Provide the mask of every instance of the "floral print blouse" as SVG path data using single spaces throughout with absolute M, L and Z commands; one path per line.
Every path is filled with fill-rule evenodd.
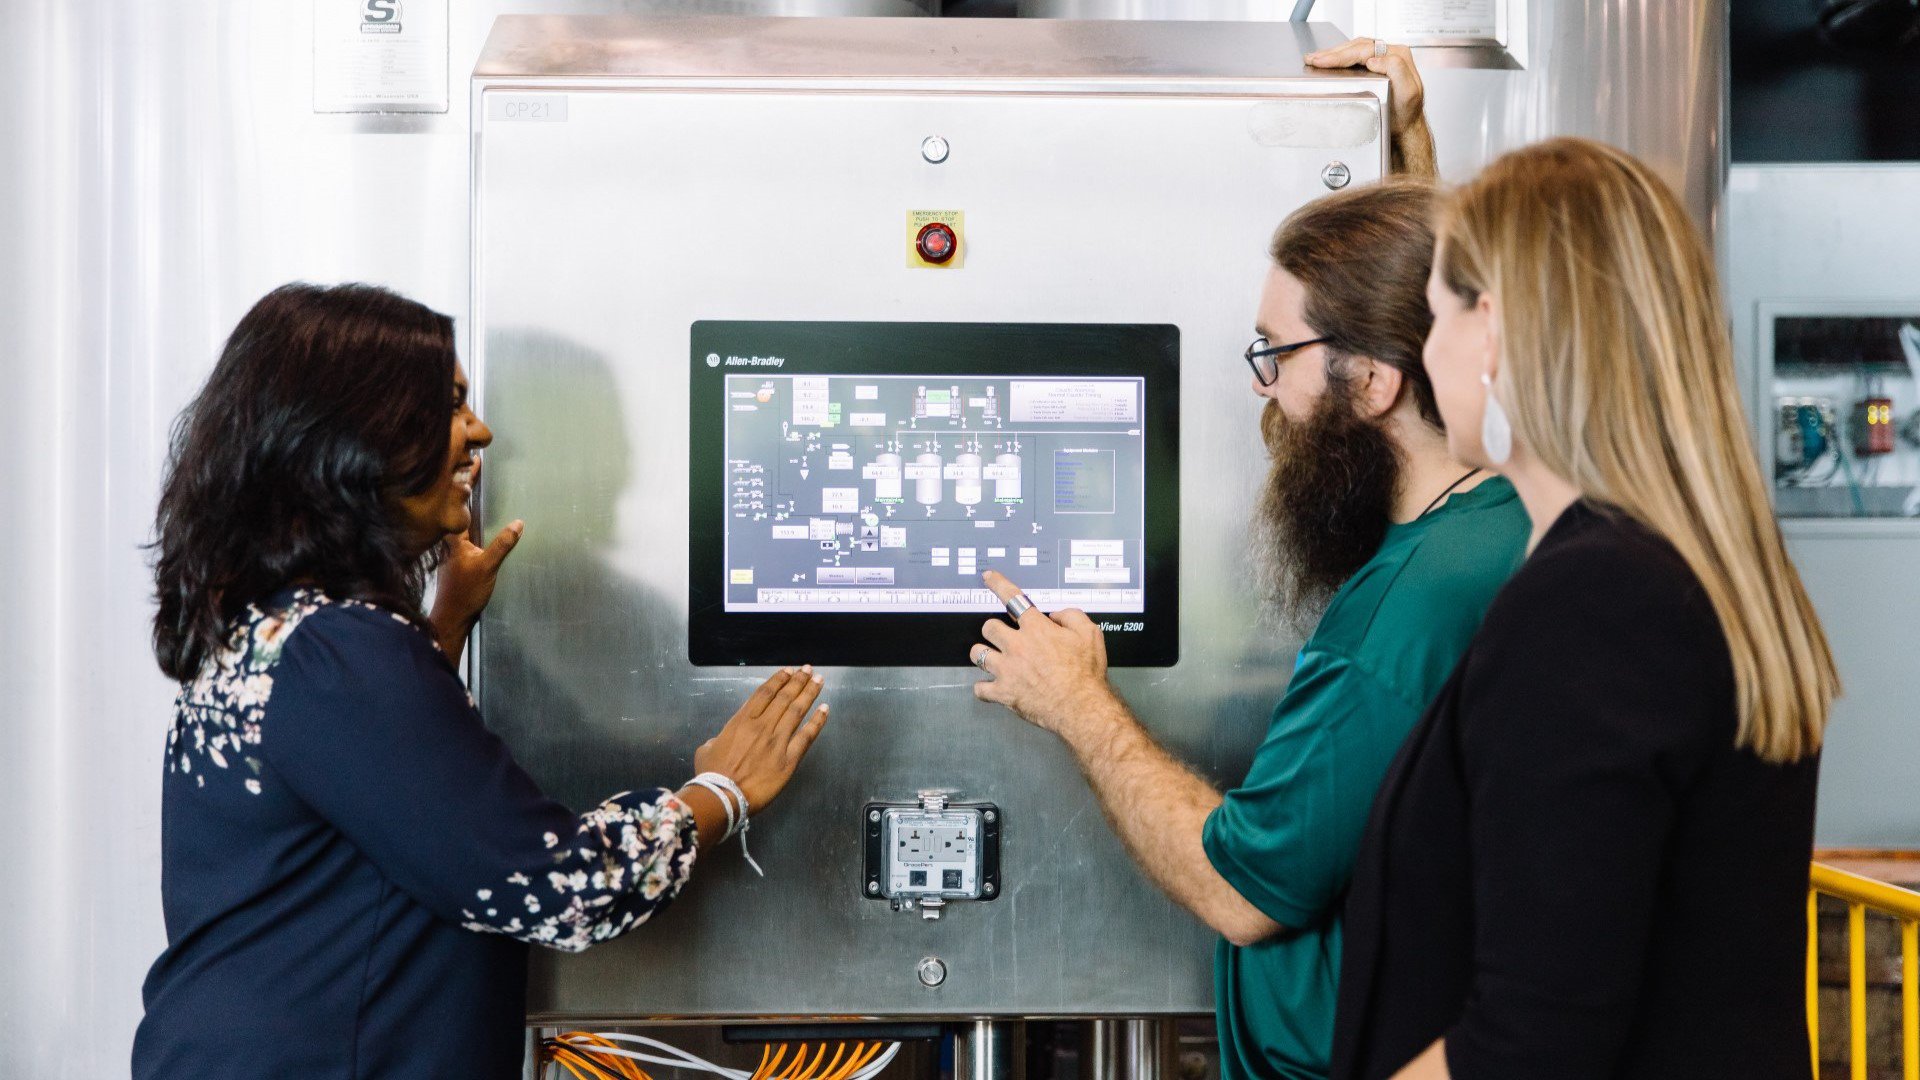
M 167 743 L 163 801 L 163 903 L 169 942 L 144 984 L 147 1013 L 135 1041 L 133 1076 L 518 1077 L 528 942 L 572 953 L 646 923 L 686 885 L 696 853 L 693 815 L 670 792 L 622 793 L 579 815 L 543 795 L 483 722 L 464 686 L 429 634 L 395 612 L 309 590 L 287 590 L 238 619 L 227 648 L 181 689 Z

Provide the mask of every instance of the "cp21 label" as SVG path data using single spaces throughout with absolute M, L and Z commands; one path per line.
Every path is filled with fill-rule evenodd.
M 565 95 L 549 94 L 533 95 L 506 95 L 490 96 L 487 113 L 488 119 L 498 121 L 565 122 L 568 118 L 568 99 Z

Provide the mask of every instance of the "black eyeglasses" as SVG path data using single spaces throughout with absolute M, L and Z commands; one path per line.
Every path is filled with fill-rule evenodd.
M 1245 358 L 1261 386 L 1271 386 L 1277 380 L 1280 362 L 1297 352 L 1308 347 L 1329 342 L 1331 338 L 1321 337 L 1290 344 L 1271 346 L 1265 336 L 1255 338 L 1245 351 Z

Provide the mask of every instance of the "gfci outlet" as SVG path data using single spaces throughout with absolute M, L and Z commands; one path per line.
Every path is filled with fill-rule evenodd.
M 977 846 L 968 827 L 933 827 L 927 830 L 928 834 L 925 850 L 930 861 L 941 863 L 972 864 Z
M 999 844 L 1001 816 L 996 806 L 984 803 L 950 804 L 943 795 L 925 795 L 916 803 L 869 803 L 864 809 L 866 861 L 863 889 L 865 897 L 890 901 L 897 911 L 918 907 L 926 918 L 936 918 L 948 902 L 992 900 L 999 895 Z

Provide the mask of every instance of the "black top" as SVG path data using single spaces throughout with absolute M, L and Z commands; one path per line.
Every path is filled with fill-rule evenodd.
M 527 941 L 573 952 L 637 926 L 674 896 L 687 879 L 696 849 L 692 815 L 670 794 L 622 795 L 579 817 L 542 794 L 480 720 L 454 670 L 427 633 L 387 610 L 304 591 L 284 593 L 238 620 L 227 649 L 181 690 L 169 739 L 163 799 L 163 903 L 169 944 L 147 977 L 132 1069 L 133 1077 L 504 1080 L 521 1076 Z
M 1373 808 L 1349 896 L 1332 1068 L 1335 1080 L 1386 1078 L 1442 1036 L 1454 1080 L 1726 1077 L 1805 1080 L 1811 1071 L 1804 998 L 1806 907 L 1818 758 L 1778 767 L 1734 747 L 1737 718 L 1730 658 L 1723 633 L 1699 582 L 1671 545 L 1616 513 L 1577 503 L 1563 514 L 1494 602 L 1475 641 L 1390 768 Z

